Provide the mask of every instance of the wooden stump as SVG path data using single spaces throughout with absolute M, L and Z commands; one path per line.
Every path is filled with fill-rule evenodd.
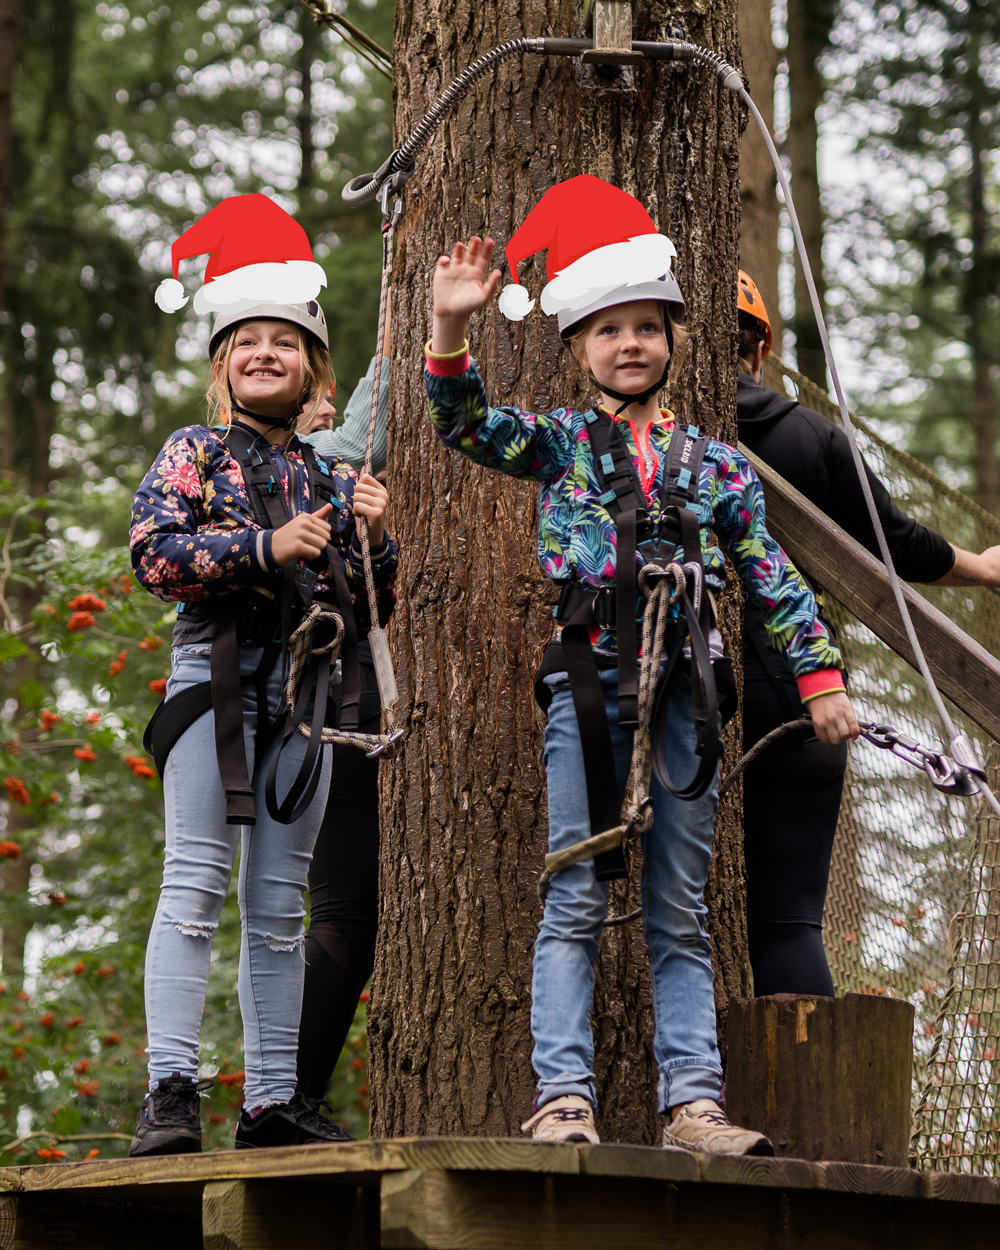
M 728 1024 L 728 1056 L 726 1076 L 726 1111 L 732 1122 L 767 1133 L 778 1155 L 818 1161 L 829 1160 L 907 1167 L 911 1095 L 913 1006 L 905 1001 L 850 993 L 842 998 L 781 995 L 731 1002 Z

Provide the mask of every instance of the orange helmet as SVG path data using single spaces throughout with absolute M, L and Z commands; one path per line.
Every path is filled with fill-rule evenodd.
M 764 302 L 753 280 L 741 269 L 738 274 L 738 312 L 745 313 L 757 319 L 763 327 L 765 347 L 763 353 L 765 357 L 771 350 L 773 336 L 770 323 Z

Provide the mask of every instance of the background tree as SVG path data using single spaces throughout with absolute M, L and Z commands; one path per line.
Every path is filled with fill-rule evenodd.
M 156 311 L 151 294 L 169 268 L 169 243 L 223 195 L 267 191 L 302 219 L 330 276 L 323 300 L 332 329 L 334 363 L 348 394 L 374 350 L 379 224 L 342 210 L 341 182 L 370 163 L 388 137 L 387 81 L 292 2 L 229 7 L 215 1 L 157 6 L 147 0 L 111 5 L 43 0 L 26 10 L 20 26 L 9 154 L 0 145 L 0 168 L 11 171 L 2 268 L 0 430 L 0 662 L 3 666 L 0 779 L 0 865 L 3 887 L 0 1023 L 0 1149 L 29 1129 L 62 1135 L 129 1132 L 145 1077 L 141 963 L 162 867 L 162 796 L 140 747 L 142 729 L 162 691 L 173 612 L 134 586 L 125 547 L 131 494 L 168 431 L 201 418 L 207 326 L 185 313 L 172 319 Z M 225 1144 L 239 1103 L 241 1037 L 235 990 L 239 919 L 231 899 L 217 937 L 202 1058 L 206 1071 L 222 1071 L 209 1112 L 209 1144 Z M 367 1126 L 362 1018 L 334 1085 L 338 1113 L 358 1133 Z M 122 1153 L 124 1140 L 28 1141 L 22 1148 Z M 354 13 L 383 44 L 390 39 L 392 5 L 381 0 Z M 205 260 L 185 266 L 182 275 L 194 280 Z
M 826 280 L 823 261 L 824 213 L 820 192 L 818 169 L 818 112 L 824 100 L 826 85 L 820 60 L 828 47 L 838 0 L 788 0 L 787 9 L 788 42 L 786 52 L 790 106 L 790 116 L 786 148 L 791 170 L 792 192 L 810 263 L 822 306 L 826 311 Z M 792 325 L 796 338 L 796 357 L 799 369 L 826 391 L 827 385 L 826 363 L 800 260 L 796 252 L 795 261 L 795 314 Z
M 873 396 L 883 401 L 882 415 L 911 428 L 910 450 L 969 491 L 987 511 L 997 511 L 997 379 L 1000 349 L 997 149 L 1000 143 L 1000 15 L 995 6 L 948 0 L 905 0 L 900 4 L 849 5 L 835 35 L 838 51 L 830 60 L 837 77 L 837 102 L 866 167 L 879 169 L 879 178 L 867 178 L 853 197 L 841 195 L 836 229 L 841 251 L 838 318 L 858 341 L 875 377 L 883 383 Z
M 750 120 L 743 134 L 740 152 L 740 192 L 741 212 L 739 242 L 739 266 L 753 277 L 765 302 L 772 328 L 775 351 L 781 353 L 782 325 L 779 303 L 778 273 L 780 261 L 778 241 L 780 220 L 775 171 L 764 141 L 756 125 Z M 738 7 L 739 31 L 743 61 L 751 93 L 769 128 L 773 133 L 775 77 L 780 57 L 772 36 L 772 0 L 744 0 Z
M 694 349 L 671 397 L 680 417 L 723 437 L 734 437 L 736 252 L 738 221 L 739 117 L 734 99 L 700 71 L 650 63 L 612 77 L 576 62 L 526 57 L 509 59 L 463 101 L 432 145 L 407 188 L 393 307 L 409 310 L 396 320 L 389 466 L 394 526 L 403 555 L 393 638 L 408 736 L 402 756 L 382 774 L 382 921 L 368 1032 L 373 1080 L 373 1132 L 383 1135 L 422 1133 L 510 1134 L 529 1112 L 533 1088 L 528 1020 L 531 951 L 540 911 L 534 890 L 546 842 L 540 716 L 532 701 L 532 677 L 551 630 L 552 589 L 536 561 L 534 489 L 480 469 L 441 448 L 426 419 L 421 366 L 430 308 L 429 276 L 435 259 L 457 237 L 490 233 L 502 248 L 542 194 L 556 181 L 587 171 L 635 193 L 676 243 Z M 407 134 L 439 92 L 476 56 L 517 33 L 581 34 L 582 11 L 570 0 L 508 0 L 471 10 L 450 0 L 418 0 L 397 8 L 394 48 L 396 140 Z M 596 1001 L 601 1133 L 610 1140 L 653 1141 L 656 1127 L 646 948 L 636 926 L 604 933 Z M 518 325 L 505 324 L 494 303 L 473 321 L 472 344 L 493 399 L 543 410 L 586 395 L 551 322 L 537 312 Z M 738 807 L 734 800 L 720 819 L 710 907 L 723 1018 L 728 994 L 748 992 Z M 739 56 L 734 4 L 719 0 L 678 10 L 657 2 L 639 6 L 635 38 L 664 39 L 682 16 L 690 38 L 734 59 Z M 536 293 L 544 283 L 544 256 L 522 267 L 521 281 Z M 611 891 L 619 908 L 634 902 L 634 883 Z M 723 621 L 732 636 L 738 608 L 727 596 Z

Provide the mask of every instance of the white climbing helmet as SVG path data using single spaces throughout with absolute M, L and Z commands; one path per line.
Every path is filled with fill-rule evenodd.
M 329 335 L 324 313 L 317 301 L 311 300 L 304 303 L 262 303 L 238 310 L 221 312 L 216 316 L 209 345 L 209 357 L 213 355 L 228 330 L 240 323 L 257 320 L 277 320 L 290 322 L 302 328 L 314 336 L 325 349 L 329 350 Z

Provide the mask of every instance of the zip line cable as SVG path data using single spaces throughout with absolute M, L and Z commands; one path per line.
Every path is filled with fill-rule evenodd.
M 743 83 L 741 74 L 714 51 L 686 42 L 632 42 L 631 49 L 647 59 L 697 63 L 713 70 L 724 88 L 735 93 L 747 107 L 766 144 L 787 207 L 810 298 L 845 431 L 886 572 L 914 660 L 950 742 L 950 756 L 960 772 L 966 772 L 994 812 L 1000 816 L 1000 803 L 988 784 L 984 767 L 969 736 L 957 729 L 938 690 L 911 619 L 870 486 L 830 342 L 829 335 L 788 181 L 767 125 Z M 575 57 L 593 49 L 594 40 L 550 37 L 521 38 L 498 45 L 472 63 L 446 88 L 402 144 L 375 173 L 359 175 L 346 184 L 341 196 L 348 205 L 359 206 L 373 202 L 391 179 L 396 194 L 415 170 L 416 159 L 441 123 L 479 78 L 506 57 L 519 53 Z

